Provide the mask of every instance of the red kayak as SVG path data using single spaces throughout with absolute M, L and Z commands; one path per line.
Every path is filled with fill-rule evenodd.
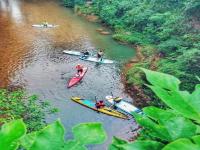
M 67 87 L 69 88 L 73 86 L 82 80 L 82 79 L 87 71 L 87 69 L 89 68 L 85 67 L 84 66 L 83 71 L 79 76 L 76 72 L 76 75 L 69 80 Z

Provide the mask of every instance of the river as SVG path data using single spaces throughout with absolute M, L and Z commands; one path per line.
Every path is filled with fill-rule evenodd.
M 94 99 L 95 95 L 99 99 L 104 99 L 106 95 L 110 95 L 111 91 L 115 95 L 120 95 L 131 101 L 130 97 L 124 93 L 124 88 L 120 78 L 120 66 L 126 61 L 133 57 L 135 53 L 133 49 L 124 45 L 121 45 L 114 41 L 111 36 L 101 35 L 95 31 L 98 28 L 104 28 L 100 25 L 95 23 L 91 23 L 73 13 L 73 11 L 60 5 L 58 1 L 32 0 L 0 0 L 0 87 L 3 88 L 11 86 L 18 86 L 22 87 L 30 94 L 38 94 L 42 100 L 49 100 L 52 106 L 56 107 L 61 111 L 54 115 L 48 115 L 46 119 L 48 123 L 60 118 L 65 127 L 68 132 L 68 138 L 72 138 L 70 131 L 73 126 L 79 123 L 86 122 L 102 122 L 105 129 L 108 135 L 108 139 L 105 143 L 100 145 L 90 146 L 88 148 L 93 150 L 106 149 L 111 141 L 113 136 L 117 136 L 126 139 L 132 137 L 131 129 L 135 127 L 133 120 L 123 120 L 95 112 L 69 100 L 71 96 L 77 96 Z M 96 48 L 101 48 L 105 49 L 105 56 L 119 63 L 114 64 L 96 65 L 95 63 L 82 61 L 75 56 L 70 56 L 62 53 L 64 49 L 81 51 L 83 49 L 87 49 L 93 53 L 96 53 Z M 66 88 L 66 83 L 75 72 L 75 66 L 78 62 L 90 68 L 81 83 L 76 86 L 69 89 Z M 38 24 L 46 20 L 51 23 L 60 25 L 56 28 L 33 28 L 31 24 Z

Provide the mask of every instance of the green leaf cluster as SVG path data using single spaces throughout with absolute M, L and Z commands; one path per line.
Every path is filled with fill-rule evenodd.
M 34 95 L 28 96 L 24 91 L 20 90 L 15 91 L 11 92 L 5 89 L 0 89 L 0 124 L 4 123 L 3 122 L 15 119 L 23 118 L 23 119 L 27 125 L 28 131 L 32 131 L 40 129 L 45 125 L 44 119 L 45 115 L 45 113 L 52 113 L 48 102 L 46 101 L 40 101 L 38 97 L 39 96 Z M 54 109 L 54 113 L 56 110 L 57 109 Z
M 20 119 L 18 120 L 14 120 L 8 123 L 3 124 L 0 131 L 0 146 L 1 150 L 15 150 L 20 147 L 29 150 L 84 150 L 88 149 L 85 146 L 89 144 L 100 144 L 104 142 L 106 138 L 106 134 L 102 127 L 103 126 L 99 123 L 83 123 L 73 127 L 72 131 L 74 135 L 74 139 L 70 139 L 66 141 L 64 139 L 64 135 L 65 133 L 64 128 L 62 124 L 59 120 L 47 126 L 40 130 L 26 134 L 26 126 L 24 122 Z
M 191 94 L 187 91 L 180 91 L 180 80 L 171 75 L 166 74 L 158 72 L 152 71 L 142 68 L 146 75 L 146 78 L 148 82 L 147 86 L 168 106 L 166 109 L 162 109 L 152 106 L 147 107 L 143 109 L 144 114 L 143 115 L 135 113 L 133 115 L 138 123 L 147 131 L 151 138 L 151 139 L 136 140 L 135 142 L 129 143 L 114 138 L 112 143 L 110 147 L 111 150 L 113 149 L 120 148 L 125 150 L 129 149 L 138 150 L 148 149 L 152 149 L 172 150 L 179 149 L 183 150 L 192 149 L 196 150 L 200 148 L 200 138 L 199 134 L 200 124 L 200 100 L 199 102 L 200 94 L 200 84 L 197 84 L 194 91 Z

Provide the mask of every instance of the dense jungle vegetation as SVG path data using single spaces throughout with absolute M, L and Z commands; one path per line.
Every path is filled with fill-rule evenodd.
M 90 1 L 82 0 L 63 0 L 65 6 L 74 8 L 82 13 L 89 15 L 98 15 L 103 23 L 104 23 L 114 30 L 113 38 L 122 42 L 127 42 L 140 47 L 141 52 L 145 58 L 133 66 L 138 66 L 148 68 L 166 73 L 168 73 L 180 78 L 183 83 L 180 87 L 191 91 L 193 90 L 193 85 L 197 83 L 197 79 L 193 77 L 200 74 L 200 2 L 197 0 L 167 0 L 169 1 L 161 0 L 94 0 Z M 149 90 L 143 86 L 143 82 L 141 72 L 136 67 L 132 67 L 127 74 L 127 80 L 129 85 L 136 85 L 143 88 L 149 95 Z M 153 62 L 156 61 L 156 64 Z

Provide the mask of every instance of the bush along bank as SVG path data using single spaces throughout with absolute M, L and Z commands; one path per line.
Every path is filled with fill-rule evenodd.
M 141 62 L 139 58 L 139 62 L 135 62 L 133 66 L 129 65 L 129 69 L 126 73 L 125 77 L 128 89 L 134 97 L 140 95 L 139 99 L 147 100 L 152 99 L 153 94 L 147 88 L 143 86 L 143 77 L 137 68 L 138 66 L 163 72 L 179 77 L 182 82 L 181 88 L 193 91 L 194 89 L 192 85 L 197 84 L 198 80 L 193 76 L 200 74 L 200 51 L 200 2 L 197 0 L 185 0 L 179 1 L 175 0 L 169 1 L 152 0 L 148 1 L 136 0 L 131 1 L 129 0 L 95 0 L 91 1 L 81 0 L 63 0 L 66 5 L 74 8 L 83 14 L 88 15 L 97 15 L 101 20 L 101 22 L 106 24 L 112 28 L 115 32 L 113 36 L 114 39 L 124 43 L 128 43 L 141 47 L 138 49 L 144 57 Z
M 5 122 L 15 119 L 17 119 L 22 118 L 27 125 L 28 132 L 37 130 L 42 128 L 46 125 L 45 120 L 45 115 L 49 113 L 54 113 L 58 111 L 56 108 L 52 108 L 49 103 L 48 101 L 40 101 L 37 95 L 33 95 L 29 96 L 22 90 L 9 91 L 5 89 L 0 89 L 0 126 Z

